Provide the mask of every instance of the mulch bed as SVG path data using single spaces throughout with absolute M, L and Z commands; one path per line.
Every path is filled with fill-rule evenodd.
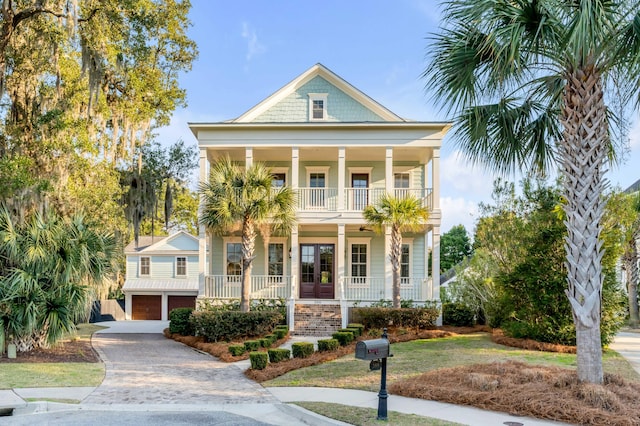
M 625 426 L 640 425 L 640 384 L 626 381 L 618 376 L 605 375 L 605 385 L 579 384 L 576 372 L 556 367 L 532 366 L 521 362 L 509 361 L 444 369 L 426 373 L 407 379 L 395 381 L 389 387 L 390 394 L 472 406 L 490 410 L 506 412 L 516 415 L 529 416 L 584 425 L 616 425 Z
M 551 352 L 576 354 L 576 347 L 557 344 L 546 343 L 528 339 L 521 339 L 508 337 L 499 329 L 493 329 L 491 336 L 492 341 L 495 343 L 507 346 L 529 350 Z
M 0 363 L 55 363 L 66 362 L 89 363 L 97 363 L 101 361 L 97 353 L 92 347 L 90 340 L 86 339 L 77 339 L 73 340 L 62 341 L 53 347 L 46 349 L 39 348 L 29 352 L 18 352 L 16 358 L 10 360 L 5 353 L 0 359 Z

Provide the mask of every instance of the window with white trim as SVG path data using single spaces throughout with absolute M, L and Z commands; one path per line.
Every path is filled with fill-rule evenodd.
M 268 243 L 268 276 L 284 276 L 284 243 Z
M 176 257 L 176 276 L 181 277 L 183 277 L 187 275 L 187 258 L 185 257 Z
M 140 257 L 140 270 L 139 275 L 142 276 L 149 276 L 150 274 L 150 257 Z
M 322 121 L 327 119 L 327 100 L 328 94 L 324 93 L 309 93 L 309 121 Z
M 240 276 L 242 273 L 242 248 L 241 243 L 235 242 L 227 242 L 225 247 L 226 265 L 225 269 L 226 271 L 226 275 L 233 276 Z
M 400 265 L 400 272 L 401 284 L 409 284 L 410 275 L 411 257 L 410 255 L 411 251 L 411 244 L 402 244 L 401 252 Z
M 368 278 L 370 275 L 370 238 L 348 238 L 348 266 L 350 273 L 350 281 L 349 285 L 366 285 Z

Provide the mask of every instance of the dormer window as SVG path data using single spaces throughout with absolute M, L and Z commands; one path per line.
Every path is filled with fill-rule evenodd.
M 327 100 L 328 94 L 309 93 L 309 121 L 322 121 L 327 119 Z

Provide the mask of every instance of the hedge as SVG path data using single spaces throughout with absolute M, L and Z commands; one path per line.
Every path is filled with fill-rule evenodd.
M 180 308 L 176 308 L 170 311 L 169 316 L 170 321 L 169 328 L 170 333 L 176 333 L 185 336 L 193 335 L 194 333 L 193 327 L 190 320 L 194 308 L 185 307 Z
M 443 325 L 460 326 L 474 326 L 474 311 L 466 305 L 462 303 L 445 303 L 443 306 Z
M 274 349 L 269 349 L 268 352 L 269 361 L 272 363 L 277 363 L 286 360 L 290 359 L 291 355 L 291 351 L 288 349 L 281 348 L 278 348 Z
M 267 367 L 268 360 L 268 354 L 265 352 L 250 352 L 249 356 L 252 369 L 261 370 Z
M 309 342 L 297 342 L 292 344 L 292 353 L 294 358 L 305 358 L 309 356 L 314 353 L 314 347 L 313 343 Z
M 318 352 L 323 352 L 336 350 L 339 346 L 340 344 L 338 340 L 331 338 L 333 339 L 324 339 L 318 340 Z
M 248 312 L 230 311 L 199 311 L 193 313 L 191 317 L 191 323 L 194 327 L 195 335 L 202 336 L 208 341 L 216 342 L 222 340 L 228 341 L 252 337 L 262 336 L 271 333 L 276 325 L 283 320 L 283 316 L 277 311 L 252 311 Z
M 332 337 L 339 342 L 341 346 L 346 346 L 354 340 L 354 334 L 351 332 L 337 332 L 332 334 Z
M 244 345 L 230 345 L 228 348 L 229 352 L 234 356 L 239 356 L 245 353 L 246 351 L 246 349 Z
M 440 312 L 438 308 L 430 307 L 408 308 L 401 308 L 397 309 L 391 308 L 368 307 L 353 308 L 353 315 L 363 324 L 366 329 L 375 329 L 384 328 L 389 326 L 409 328 L 426 329 L 434 327 Z
M 260 340 L 249 340 L 244 342 L 244 346 L 247 351 L 256 351 L 261 347 L 261 343 Z
M 288 331 L 284 329 L 280 329 L 276 328 L 273 332 L 277 339 L 281 339 L 285 337 L 287 335 Z

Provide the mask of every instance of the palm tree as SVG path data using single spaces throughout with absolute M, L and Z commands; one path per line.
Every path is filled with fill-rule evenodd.
M 640 236 L 640 192 L 631 196 L 631 205 L 635 219 L 631 225 L 626 231 L 622 260 L 623 265 L 626 275 L 629 309 L 629 326 L 633 328 L 638 328 L 640 324 L 640 319 L 638 305 L 638 282 L 639 278 L 638 267 L 638 252 L 637 243 Z
M 400 308 L 401 304 L 400 291 L 400 270 L 402 243 L 402 231 L 411 231 L 416 230 L 423 226 L 428 217 L 428 210 L 422 206 L 421 201 L 411 194 L 405 197 L 396 197 L 388 194 L 384 194 L 375 205 L 367 205 L 363 211 L 364 218 L 371 227 L 379 234 L 383 234 L 388 225 L 391 229 L 391 243 L 390 260 L 392 268 L 393 290 L 393 308 Z
M 18 351 L 28 351 L 40 347 L 47 347 L 62 338 L 64 334 L 75 329 L 75 324 L 86 318 L 97 287 L 103 283 L 112 270 L 115 247 L 115 239 L 110 235 L 97 233 L 83 221 L 81 214 L 67 221 L 52 214 L 46 215 L 34 214 L 22 224 L 14 224 L 7 209 L 1 209 L 0 214 L 0 324 L 8 337 L 7 342 L 16 344 Z
M 273 176 L 271 170 L 262 163 L 255 163 L 245 170 L 235 163 L 228 157 L 223 157 L 212 166 L 208 182 L 201 184 L 199 191 L 202 198 L 203 208 L 199 222 L 215 235 L 225 235 L 239 228 L 242 234 L 242 274 L 241 311 L 246 312 L 250 311 L 250 296 L 252 263 L 255 257 L 255 242 L 258 231 L 266 235 L 274 232 L 288 234 L 295 222 L 295 194 L 289 186 L 277 188 L 272 187 Z
M 556 161 L 559 165 L 563 179 L 567 233 L 565 246 L 567 254 L 568 286 L 566 292 L 570 302 L 576 328 L 578 376 L 581 381 L 603 383 L 600 325 L 601 297 L 603 279 L 601 262 L 600 223 L 603 212 L 602 191 L 606 184 L 604 177 L 608 156 L 613 153 L 612 135 L 616 129 L 612 110 L 606 107 L 604 86 L 612 87 L 623 81 L 626 88 L 614 100 L 627 107 L 632 99 L 637 102 L 640 89 L 640 33 L 636 30 L 640 16 L 640 4 L 637 0 L 621 1 L 586 0 L 452 0 L 445 3 L 442 33 L 433 36 L 430 46 L 433 56 L 423 75 L 434 95 L 455 116 L 453 130 L 458 146 L 471 162 L 484 164 L 496 171 L 533 170 L 544 172 Z

